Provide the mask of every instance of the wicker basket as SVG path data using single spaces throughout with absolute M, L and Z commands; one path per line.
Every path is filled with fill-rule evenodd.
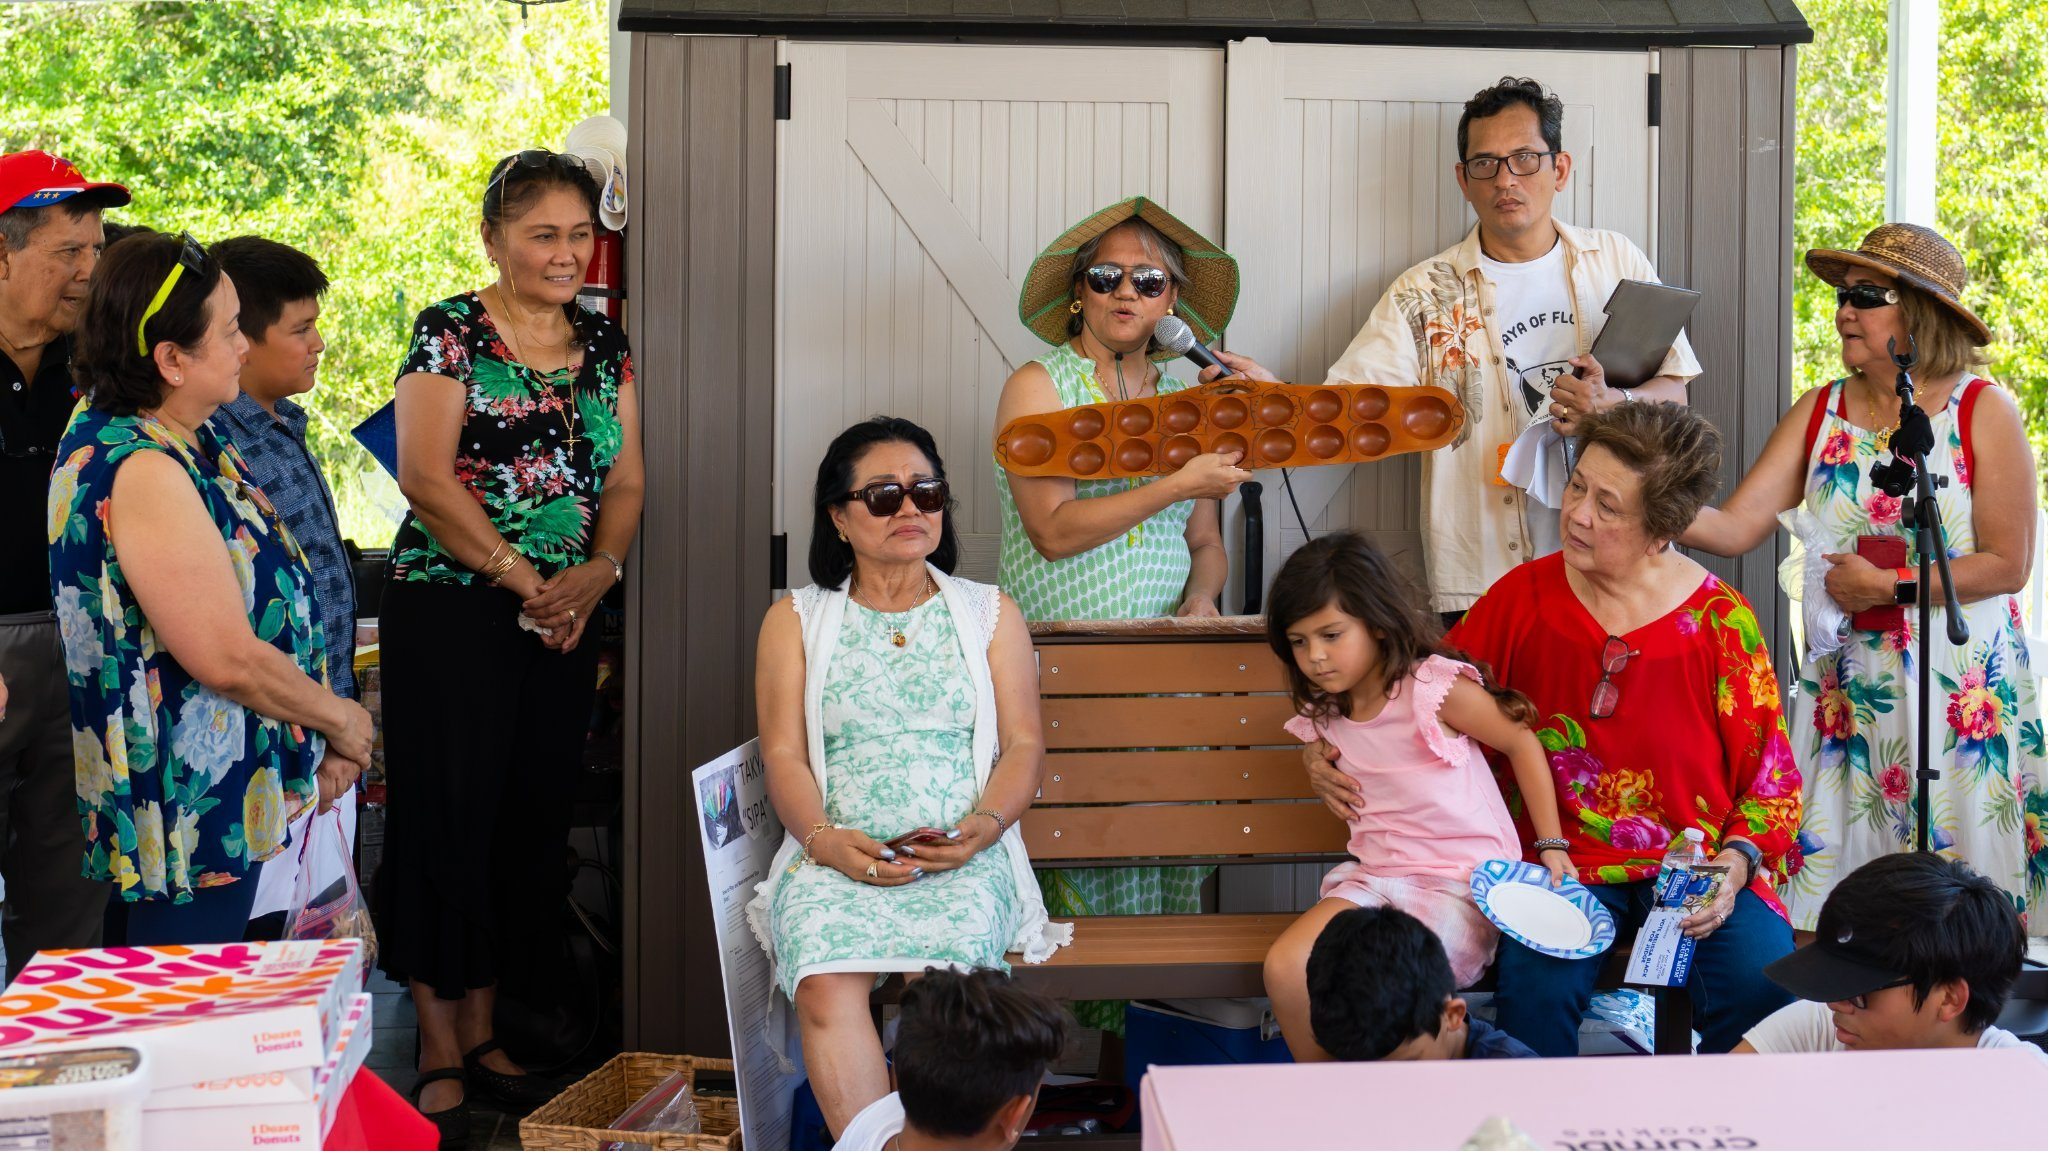
M 635 1133 L 610 1130 L 605 1126 L 673 1071 L 685 1071 L 694 1092 L 698 1070 L 732 1072 L 733 1064 L 727 1060 L 642 1053 L 626 1053 L 617 1056 L 527 1116 L 519 1124 L 519 1138 L 525 1151 L 594 1151 L 608 1141 L 638 1143 L 660 1151 L 741 1151 L 737 1101 L 727 1096 L 694 1097 L 704 1133 L 697 1135 Z

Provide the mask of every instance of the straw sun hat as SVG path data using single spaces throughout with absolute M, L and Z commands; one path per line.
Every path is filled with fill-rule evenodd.
M 1971 341 L 1980 347 L 1991 342 L 1990 328 L 1958 299 L 1968 279 L 1964 260 L 1956 248 L 1932 228 L 1906 223 L 1885 223 L 1869 232 L 1856 250 L 1814 249 L 1806 254 L 1806 264 L 1817 277 L 1834 286 L 1844 287 L 1851 268 L 1861 268 L 1890 276 L 1933 297 L 1961 319 L 1971 334 Z
M 1202 342 L 1213 343 L 1228 324 L 1238 295 L 1239 275 L 1236 260 L 1152 200 L 1136 197 L 1103 208 L 1062 232 L 1032 263 L 1020 295 L 1019 315 L 1026 326 L 1050 345 L 1067 343 L 1073 282 L 1073 258 L 1082 245 L 1130 219 L 1141 219 L 1179 246 L 1189 283 L 1179 291 L 1173 314 L 1184 318 Z M 1174 352 L 1154 351 L 1151 359 L 1173 359 Z

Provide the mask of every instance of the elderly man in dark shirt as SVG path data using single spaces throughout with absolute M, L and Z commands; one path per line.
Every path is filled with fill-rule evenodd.
M 0 728 L 0 876 L 5 882 L 4 935 L 7 958 L 16 969 L 40 949 L 98 946 L 108 889 L 82 876 L 85 842 L 76 804 L 66 672 L 48 565 L 48 490 L 55 450 L 75 404 L 70 368 L 70 338 L 104 243 L 101 212 L 131 201 L 125 187 L 86 180 L 70 162 L 41 151 L 0 155 L 0 673 L 12 695 Z

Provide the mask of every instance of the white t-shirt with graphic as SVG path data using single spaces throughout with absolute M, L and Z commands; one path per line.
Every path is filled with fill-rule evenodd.
M 1837 1038 L 1832 1009 L 1825 1003 L 1801 1000 L 1780 1009 L 1760 1022 L 1743 1036 L 1745 1041 L 1758 1052 L 1763 1054 L 1837 1052 L 1850 1050 Z M 1977 1045 L 1980 1049 L 2003 1048 L 2023 1048 L 2048 1061 L 2048 1052 L 2010 1032 L 1992 1025 L 1981 1031 Z
M 1509 377 L 1514 382 L 1515 410 L 1524 429 L 1547 412 L 1555 380 L 1572 371 L 1569 361 L 1578 351 L 1563 243 L 1558 240 L 1544 256 L 1528 262 L 1504 263 L 1481 254 L 1481 271 L 1494 286 L 1495 313 Z M 1530 560 L 1561 549 L 1557 510 L 1531 498 L 1525 502 L 1525 520 L 1533 545 Z

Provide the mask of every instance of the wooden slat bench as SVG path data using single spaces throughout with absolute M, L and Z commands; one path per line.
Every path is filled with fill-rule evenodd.
M 1201 866 L 1339 862 L 1347 857 L 1348 829 L 1314 796 L 1300 762 L 1300 744 L 1281 727 L 1293 713 L 1285 672 L 1265 643 L 1259 617 L 1203 620 L 1069 621 L 1033 625 L 1047 754 L 1041 795 L 1023 821 L 1024 839 L 1036 867 Z M 1291 913 L 1078 917 L 1074 942 L 1043 964 L 1012 963 L 1019 980 L 1061 999 L 1262 997 L 1264 953 L 1296 916 Z M 1659 994 L 1657 1051 L 1690 1050 L 1690 1010 L 1683 994 Z M 1625 942 L 1612 950 L 1600 986 L 1616 987 L 1628 954 Z

